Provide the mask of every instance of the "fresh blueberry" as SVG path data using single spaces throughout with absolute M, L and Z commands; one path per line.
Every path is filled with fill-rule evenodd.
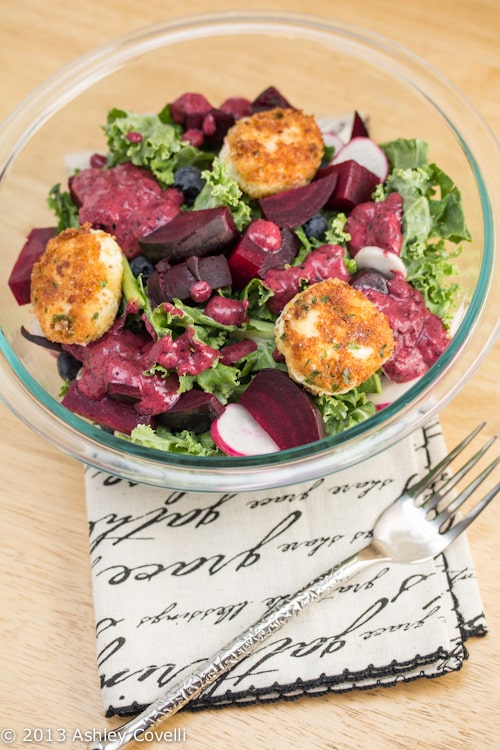
M 150 274 L 155 270 L 153 265 L 147 258 L 142 255 L 138 255 L 130 260 L 130 267 L 133 274 L 136 278 L 142 274 L 142 279 L 145 284 Z
M 174 187 L 183 192 L 186 205 L 192 205 L 195 199 L 205 184 L 205 180 L 201 176 L 201 171 L 198 167 L 191 165 L 178 168 L 174 174 Z
M 321 214 L 319 213 L 314 215 L 311 219 L 304 223 L 303 227 L 307 237 L 311 239 L 315 238 L 320 240 L 327 228 L 328 224 L 327 219 Z
M 81 369 L 82 363 L 71 354 L 63 350 L 57 357 L 57 367 L 60 377 L 64 380 L 74 380 Z

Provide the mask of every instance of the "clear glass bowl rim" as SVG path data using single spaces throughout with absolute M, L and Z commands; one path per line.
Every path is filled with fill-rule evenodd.
M 98 469 L 146 484 L 202 491 L 269 488 L 311 479 L 349 467 L 393 445 L 426 421 L 454 397 L 481 363 L 498 335 L 499 325 L 488 331 L 481 329 L 480 321 L 489 298 L 494 265 L 495 237 L 494 215 L 487 188 L 474 154 L 450 115 L 445 101 L 449 98 L 498 150 L 496 139 L 487 124 L 459 90 L 431 65 L 396 43 L 361 28 L 307 14 L 233 11 L 234 12 L 180 17 L 163 24 L 156 24 L 110 40 L 69 63 L 35 89 L 0 126 L 0 186 L 23 146 L 47 120 L 94 82 L 110 74 L 136 56 L 163 46 L 207 36 L 267 33 L 280 31 L 325 41 L 335 36 L 347 44 L 358 47 L 418 91 L 425 94 L 430 83 L 443 96 L 442 101 L 431 101 L 432 106 L 445 118 L 465 153 L 477 184 L 483 215 L 484 251 L 477 285 L 465 315 L 452 341 L 440 359 L 406 394 L 365 422 L 342 434 L 300 447 L 258 457 L 199 457 L 155 451 L 114 437 L 68 411 L 37 383 L 18 359 L 0 329 L 0 370 L 3 375 L 2 400 L 23 421 L 67 454 Z M 473 332 L 477 352 L 467 371 L 455 379 L 451 365 L 472 342 Z M 433 389 L 447 378 L 447 394 L 436 400 L 432 397 Z

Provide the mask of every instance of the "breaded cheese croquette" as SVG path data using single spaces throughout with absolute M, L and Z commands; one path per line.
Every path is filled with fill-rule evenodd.
M 220 156 L 227 166 L 231 175 L 237 182 L 242 190 L 254 198 L 259 198 L 289 189 L 301 186 L 311 181 L 320 165 L 324 152 L 324 145 L 321 131 L 313 116 L 291 108 L 276 108 L 256 113 L 250 116 L 239 119 L 228 131 Z
M 332 278 L 313 284 L 290 300 L 284 308 L 276 322 L 275 329 L 277 349 L 283 354 L 291 378 L 315 395 L 330 395 L 344 393 L 359 385 L 377 371 L 391 355 L 394 347 L 393 333 L 386 318 L 363 293 L 341 280 Z
M 63 344 L 86 344 L 99 338 L 110 328 L 116 316 L 121 298 L 121 289 L 123 273 L 122 251 L 113 236 L 101 230 L 93 230 L 89 223 L 80 228 L 68 228 L 49 241 L 40 259 L 34 265 L 31 278 L 31 304 L 46 339 Z

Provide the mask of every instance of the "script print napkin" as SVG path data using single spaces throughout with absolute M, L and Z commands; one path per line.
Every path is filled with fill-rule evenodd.
M 89 468 L 85 471 L 96 622 L 98 666 L 106 715 L 135 713 L 201 665 L 269 609 L 337 562 L 355 553 L 369 538 L 377 516 L 401 491 L 444 455 L 445 448 L 438 422 L 434 422 L 384 453 L 355 468 L 314 481 L 274 490 L 249 493 L 186 493 L 131 484 Z M 332 595 L 299 614 L 193 702 L 191 708 L 266 701 L 373 687 L 440 675 L 460 669 L 467 654 L 464 642 L 472 635 L 484 635 L 487 627 L 467 541 L 464 535 L 444 554 L 425 564 L 406 566 L 377 564 L 338 588 Z

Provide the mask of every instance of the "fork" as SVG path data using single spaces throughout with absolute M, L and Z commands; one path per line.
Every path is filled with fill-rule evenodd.
M 444 471 L 486 425 L 484 421 L 421 479 L 403 492 L 377 519 L 371 540 L 359 552 L 328 570 L 288 599 L 285 603 L 265 615 L 221 650 L 203 667 L 165 693 L 141 713 L 112 732 L 113 739 L 103 742 L 99 741 L 88 744 L 88 750 L 118 750 L 138 738 L 159 721 L 174 714 L 186 705 L 217 679 L 226 673 L 301 610 L 335 590 L 338 585 L 367 567 L 380 562 L 389 562 L 403 564 L 420 563 L 433 558 L 447 548 L 487 506 L 500 490 L 500 483 L 493 487 L 465 516 L 457 517 L 457 512 L 499 463 L 499 456 L 482 470 L 474 480 L 457 495 L 449 499 L 450 493 L 494 443 L 496 436 L 490 439 L 451 476 L 445 476 Z

